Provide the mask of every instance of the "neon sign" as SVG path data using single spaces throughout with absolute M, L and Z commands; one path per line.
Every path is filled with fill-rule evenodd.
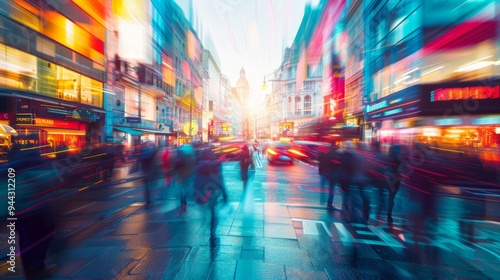
M 500 86 L 488 87 L 490 86 L 478 86 L 476 87 L 450 88 L 441 88 L 431 91 L 430 98 L 430 102 L 442 101 L 463 100 L 472 99 L 476 100 L 483 99 L 500 99 Z
M 373 105 L 367 105 L 366 110 L 368 112 L 374 111 L 380 109 L 387 107 L 389 104 L 387 100 L 383 100 L 385 101 L 382 101 Z

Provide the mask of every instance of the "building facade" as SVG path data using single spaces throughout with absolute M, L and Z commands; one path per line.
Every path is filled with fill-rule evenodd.
M 417 142 L 450 150 L 469 150 L 498 147 L 500 140 L 498 134 L 500 119 L 498 112 L 500 105 L 500 98 L 498 93 L 499 59 L 498 4 L 494 1 L 467 2 L 463 5 L 452 1 L 442 3 L 423 1 L 372 1 L 366 3 L 365 8 L 366 51 L 365 63 L 365 93 L 371 101 L 366 108 L 368 128 L 372 134 L 370 139 L 383 143 L 400 142 L 410 144 Z
M 70 0 L 62 3 L 51 1 L 1 1 L 0 6 L 0 17 L 3 25 L 0 31 L 0 47 L 2 51 L 0 57 L 0 123 L 12 126 L 18 130 L 18 136 L 2 135 L 1 144 L 6 147 L 15 144 L 30 146 L 46 146 L 45 152 L 54 151 L 59 144 L 65 144 L 72 148 L 77 148 L 101 142 L 104 134 L 105 111 L 103 107 L 104 83 L 106 83 L 105 38 L 105 7 L 100 3 L 95 1 L 82 6 Z

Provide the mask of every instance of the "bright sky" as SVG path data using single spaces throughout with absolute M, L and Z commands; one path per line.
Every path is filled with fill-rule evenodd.
M 261 88 L 264 75 L 268 75 L 278 68 L 282 62 L 284 49 L 292 43 L 302 19 L 305 5 L 309 2 L 316 6 L 317 0 L 192 0 L 194 8 L 192 24 L 202 41 L 204 48 L 208 49 L 219 60 L 221 72 L 229 78 L 232 86 L 238 81 L 241 68 L 245 69 L 247 79 L 250 85 L 251 94 L 263 98 L 263 92 Z M 189 20 L 189 0 L 175 0 L 184 11 Z

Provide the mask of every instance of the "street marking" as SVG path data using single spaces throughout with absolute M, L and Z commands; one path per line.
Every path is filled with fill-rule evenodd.
M 392 236 L 381 230 L 377 227 L 369 225 L 368 228 L 371 230 L 379 237 L 390 246 L 393 247 L 395 247 L 404 248 L 404 246 L 394 238 Z
M 297 221 L 302 223 L 303 227 L 303 234 L 306 235 L 320 235 L 317 225 L 320 224 L 324 229 L 329 236 L 332 237 L 332 235 L 328 229 L 324 221 L 302 219 L 292 218 L 292 221 Z
M 263 167 L 263 165 L 261 159 L 257 156 L 252 157 L 254 158 L 254 163 L 256 163 L 256 167 Z
M 355 238 L 349 231 L 344 224 L 340 223 L 334 223 L 340 235 L 340 240 L 331 240 L 334 241 L 340 241 L 343 243 L 362 243 L 370 245 L 377 245 L 393 247 L 404 248 L 404 246 L 396 240 L 390 235 L 382 231 L 378 228 L 374 226 L 358 224 L 353 224 L 354 226 L 361 227 L 365 228 L 360 230 L 354 229 L 355 232 L 360 235 L 371 236 L 376 236 L 380 238 L 380 240 L 376 240 L 360 238 Z
M 344 224 L 335 222 L 334 224 L 338 231 L 342 236 L 340 241 L 345 242 L 351 243 L 357 240 L 355 240 L 355 239 L 350 233 L 344 225 Z

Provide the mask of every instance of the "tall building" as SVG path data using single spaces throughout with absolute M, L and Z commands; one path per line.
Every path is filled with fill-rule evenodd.
M 366 107 L 367 139 L 385 144 L 396 142 L 411 144 L 417 142 L 449 150 L 483 151 L 500 145 L 500 138 L 498 133 L 500 129 L 499 58 L 499 7 L 497 0 L 461 2 L 447 1 L 366 1 L 364 9 L 366 34 L 364 68 L 365 84 L 364 91 L 370 102 Z
M 242 68 L 240 71 L 240 77 L 237 82 L 235 88 L 241 103 L 242 115 L 242 124 L 241 131 L 242 135 L 241 136 L 245 139 L 251 139 L 250 130 L 250 109 L 248 105 L 250 97 L 250 89 L 249 84 L 245 76 L 245 70 Z
M 42 1 L 0 1 L 0 50 L 0 123 L 12 126 L 18 130 L 18 136 L 4 135 L 0 136 L 3 143 L 9 145 L 13 143 L 34 146 L 45 146 L 47 152 L 53 151 L 61 142 L 73 148 L 101 142 L 104 134 L 105 111 L 103 107 L 103 85 L 106 81 L 105 36 L 105 8 L 100 1 L 92 1 L 83 5 L 73 1 Z
M 339 54 L 344 63 L 345 93 L 345 116 L 346 124 L 350 126 L 356 126 L 363 125 L 364 121 L 363 99 L 364 87 L 363 79 L 364 57 L 365 31 L 363 27 L 363 0 L 355 0 L 351 1 L 347 1 L 345 15 L 343 21 L 344 28 L 339 37 L 337 45 L 339 50 Z
M 211 136 L 220 136 L 222 133 L 222 128 L 227 119 L 225 119 L 226 113 L 226 107 L 225 88 L 222 87 L 222 76 L 219 65 L 220 63 L 214 58 L 209 50 L 203 50 L 203 68 L 204 72 L 203 87 L 204 90 L 203 95 L 203 123 L 208 129 L 208 124 L 210 123 L 212 131 L 211 132 Z M 204 128 L 204 142 L 214 139 L 208 139 L 208 130 Z
M 173 54 L 172 61 L 175 71 L 174 112 L 173 126 L 176 139 L 175 143 L 179 145 L 185 143 L 202 141 L 202 111 L 203 93 L 202 76 L 203 70 L 202 63 L 202 47 L 198 36 L 190 22 L 186 18 L 181 8 L 173 1 L 169 1 L 170 22 L 173 27 L 170 29 L 173 42 L 172 53 Z
M 112 122 L 107 125 L 108 129 L 113 129 L 113 138 L 129 145 L 137 145 L 145 141 L 152 142 L 158 145 L 166 145 L 171 139 L 171 121 L 168 117 L 172 107 L 173 79 L 173 72 L 171 68 L 170 33 L 164 32 L 169 28 L 168 11 L 165 6 L 157 1 L 144 2 L 137 0 L 129 0 L 125 1 L 108 1 L 111 12 L 108 19 L 109 24 L 107 53 L 112 77 L 108 84 L 113 97 L 105 99 L 109 102 L 107 108 L 108 112 L 113 115 Z
M 323 62 L 321 58 L 321 52 L 317 53 L 318 47 L 321 51 L 321 46 L 316 45 L 317 42 L 312 40 L 315 29 L 318 23 L 323 9 L 321 5 L 313 9 L 309 4 L 306 6 L 303 19 L 293 43 L 289 48 L 285 49 L 283 61 L 273 79 L 272 91 L 271 106 L 276 109 L 277 106 L 282 106 L 274 113 L 271 135 L 276 138 L 282 135 L 291 136 L 296 136 L 300 127 L 306 126 L 310 123 L 318 121 L 322 107 L 323 102 L 322 93 L 323 69 Z

